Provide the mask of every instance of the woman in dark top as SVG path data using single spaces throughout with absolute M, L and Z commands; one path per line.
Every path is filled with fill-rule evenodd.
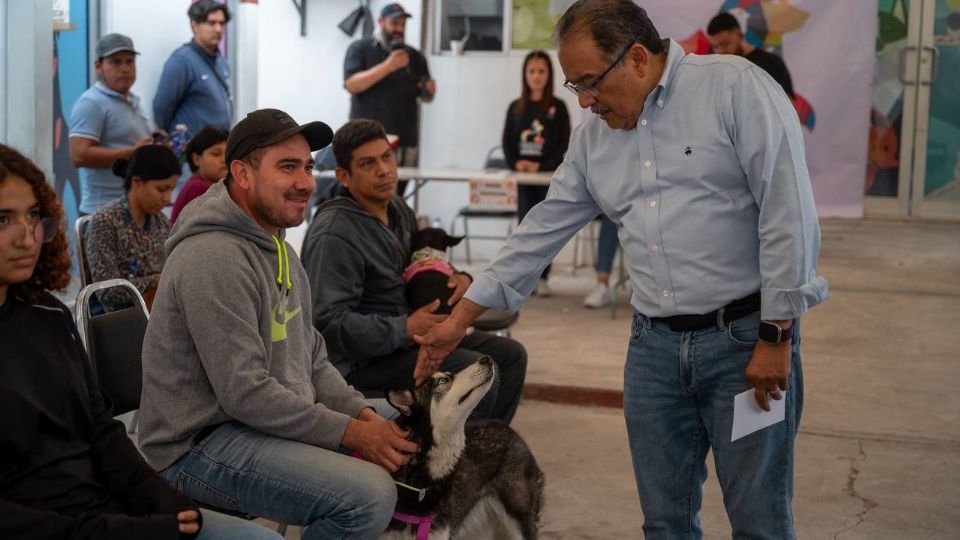
M 34 164 L 13 149 L 0 144 L 0 343 L 4 349 L 0 359 L 0 494 L 0 539 L 98 539 L 177 540 L 187 538 L 280 538 L 267 529 L 235 518 L 206 512 L 202 520 L 197 505 L 177 491 L 149 467 L 127 437 L 123 424 L 113 419 L 108 398 L 102 394 L 67 308 L 47 291 L 66 287 L 70 279 L 70 260 L 63 225 L 63 211 L 44 175 Z
M 95 212 L 86 233 L 86 253 L 92 280 L 96 282 L 117 278 L 128 279 L 140 292 L 150 307 L 167 256 L 164 245 L 169 235 L 171 224 L 162 211 L 167 204 L 181 172 L 180 164 L 175 155 L 168 147 L 160 145 L 146 145 L 138 148 L 128 160 L 120 159 L 113 164 L 113 172 L 124 179 L 125 195 Z M 98 299 L 109 312 L 129 305 L 129 299 L 123 291 L 114 290 L 98 294 Z
M 524 172 L 553 171 L 559 166 L 567 149 L 570 135 L 570 119 L 564 103 L 553 96 L 553 68 L 549 56 L 543 51 L 537 50 L 528 54 L 524 60 L 522 72 L 523 87 L 521 97 L 511 103 L 508 109 L 502 139 L 502 146 L 509 169 Z M 531 208 L 546 198 L 548 186 L 538 186 L 520 185 L 518 189 L 518 217 L 521 222 Z M 550 266 L 546 266 L 535 292 L 538 296 L 549 296 L 550 290 L 547 284 Z

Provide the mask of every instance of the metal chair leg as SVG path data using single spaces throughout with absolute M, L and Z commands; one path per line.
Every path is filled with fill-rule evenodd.
M 471 265 L 472 261 L 471 257 L 470 244 L 470 239 L 468 227 L 468 217 L 465 215 L 463 215 L 464 231 L 464 244 L 466 252 L 467 260 L 467 265 Z

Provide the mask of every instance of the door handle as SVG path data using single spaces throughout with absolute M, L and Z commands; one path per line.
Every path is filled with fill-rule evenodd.
M 913 46 L 906 46 L 899 51 L 899 62 L 898 77 L 901 83 L 905 85 L 911 85 L 916 84 L 916 80 L 907 80 L 905 72 L 906 62 L 906 57 L 908 52 L 917 50 L 917 47 Z
M 931 75 L 930 79 L 925 81 L 921 80 L 921 85 L 930 86 L 938 79 L 939 65 L 939 49 L 934 46 L 925 45 L 921 47 L 925 51 L 930 51 L 932 64 L 931 69 Z

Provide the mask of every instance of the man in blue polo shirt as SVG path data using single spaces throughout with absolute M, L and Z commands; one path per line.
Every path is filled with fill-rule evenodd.
M 172 134 L 179 123 L 186 126 L 188 136 L 193 137 L 204 125 L 228 129 L 232 126 L 233 110 L 229 88 L 229 69 L 225 58 L 220 54 L 218 47 L 230 18 L 228 7 L 214 0 L 202 0 L 191 5 L 188 14 L 194 38 L 174 51 L 165 63 L 153 104 L 154 119 L 158 126 Z
M 109 34 L 100 39 L 96 48 L 97 57 L 95 67 L 99 80 L 79 97 L 72 110 L 69 143 L 71 161 L 79 170 L 81 193 L 79 209 L 81 214 L 91 214 L 101 207 L 123 195 L 123 180 L 112 173 L 111 166 L 115 160 L 129 158 L 136 148 L 152 142 L 150 125 L 140 110 L 140 98 L 129 91 L 136 79 L 135 49 L 131 38 L 120 34 Z

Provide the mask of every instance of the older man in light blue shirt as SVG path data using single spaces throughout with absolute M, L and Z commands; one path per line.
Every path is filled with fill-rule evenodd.
M 739 56 L 685 56 L 678 42 L 661 39 L 643 10 L 628 0 L 582 0 L 571 7 L 557 26 L 559 59 L 569 87 L 596 115 L 575 130 L 564 162 L 554 175 L 547 199 L 532 210 L 489 267 L 477 279 L 449 319 L 418 340 L 423 345 L 415 377 L 423 379 L 475 318 L 487 308 L 516 310 L 534 288 L 540 271 L 579 229 L 602 211 L 617 224 L 633 288 L 634 317 L 624 381 L 624 408 L 647 538 L 701 538 L 699 514 L 708 448 L 712 448 L 734 538 L 794 538 L 791 512 L 793 445 L 802 406 L 798 318 L 829 296 L 826 281 L 816 275 L 819 229 L 798 118 L 781 87 L 761 69 Z M 785 401 L 786 420 L 731 443 L 734 396 L 751 388 L 760 407 L 769 409 L 768 398 Z

